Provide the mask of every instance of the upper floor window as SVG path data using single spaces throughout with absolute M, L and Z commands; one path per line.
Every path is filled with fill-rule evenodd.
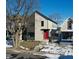
M 44 21 L 41 21 L 41 26 L 44 26 Z
M 68 29 L 72 29 L 72 20 L 69 20 L 68 23 Z

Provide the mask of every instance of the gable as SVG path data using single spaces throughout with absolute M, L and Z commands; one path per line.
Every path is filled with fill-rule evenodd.
M 57 24 L 57 23 L 46 16 L 41 13 L 37 11 L 33 12 L 38 14 L 47 20 L 48 20 L 56 24 Z
M 72 18 L 68 18 L 62 23 L 61 30 L 69 30 L 68 27 L 68 22 L 72 22 L 73 25 L 73 19 Z M 71 26 L 72 26 L 72 25 L 71 24 Z

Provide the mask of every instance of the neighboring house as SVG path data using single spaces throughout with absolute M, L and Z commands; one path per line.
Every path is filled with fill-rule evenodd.
M 34 36 L 33 40 L 34 39 L 37 41 L 43 41 L 48 40 L 49 42 L 49 38 L 51 30 L 56 29 L 57 29 L 57 23 L 54 21 L 45 16 L 39 12 L 37 11 L 36 11 L 30 16 L 30 20 L 29 21 L 27 31 L 31 34 L 29 35 L 30 37 Z
M 61 40 L 64 41 L 73 41 L 73 19 L 71 18 L 67 18 L 64 22 L 61 27 L 61 31 L 60 29 L 61 33 Z

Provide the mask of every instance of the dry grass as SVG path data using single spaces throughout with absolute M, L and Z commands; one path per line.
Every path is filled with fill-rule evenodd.
M 41 42 L 37 41 L 33 41 L 29 40 L 31 41 L 23 41 L 19 44 L 22 46 L 26 48 L 29 48 L 31 50 L 37 45 Z

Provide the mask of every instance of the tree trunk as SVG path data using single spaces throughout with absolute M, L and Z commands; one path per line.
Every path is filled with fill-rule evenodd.
M 13 47 L 18 48 L 20 44 L 20 42 L 19 31 L 17 31 L 15 35 L 15 46 Z

